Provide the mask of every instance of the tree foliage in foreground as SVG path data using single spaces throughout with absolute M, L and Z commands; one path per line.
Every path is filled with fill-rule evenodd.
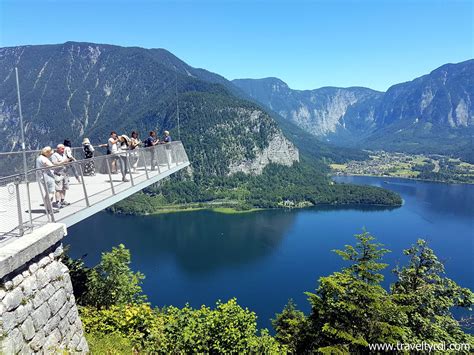
M 277 315 L 278 323 L 274 322 L 276 338 L 297 351 L 313 351 L 333 353 L 368 353 L 368 345 L 378 343 L 443 343 L 471 343 L 471 349 L 474 345 L 474 337 L 464 332 L 452 313 L 453 307 L 461 307 L 470 309 L 474 301 L 472 292 L 468 288 L 463 288 L 444 276 L 444 267 L 424 240 L 418 240 L 417 244 L 403 252 L 409 257 L 408 265 L 394 270 L 398 278 L 388 293 L 381 285 L 384 276 L 379 272 L 388 266 L 379 261 L 388 250 L 382 248 L 367 231 L 355 236 L 358 241 L 355 246 L 347 245 L 344 250 L 335 250 L 344 260 L 349 261 L 350 265 L 326 277 L 321 277 L 315 293 L 307 292 L 311 306 L 311 313 L 298 324 L 292 322 L 298 312 L 293 306 L 288 312 L 288 305 L 281 314 Z
M 141 283 L 144 278 L 143 274 L 139 272 L 133 272 L 130 268 L 131 257 L 130 252 L 122 243 L 118 247 L 114 247 L 111 252 L 106 253 L 102 253 L 101 262 L 95 267 L 90 270 L 86 284 L 87 291 L 83 297 L 85 304 L 98 308 L 106 308 L 115 305 L 124 305 L 143 302 L 147 299 L 142 293 Z
M 319 278 L 319 284 L 315 292 L 306 292 L 312 310 L 308 316 L 297 309 L 292 299 L 272 321 L 276 334 L 273 338 L 265 328 L 258 333 L 255 313 L 238 305 L 236 300 L 232 299 L 225 303 L 217 302 L 215 308 L 205 306 L 195 309 L 187 305 L 182 308 L 171 306 L 160 309 L 151 307 L 145 300 L 140 285 L 144 275 L 130 271 L 130 252 L 122 245 L 103 255 L 100 264 L 89 270 L 84 268 L 82 262 L 72 264 L 71 274 L 74 285 L 85 286 L 76 297 L 82 300 L 81 317 L 92 351 L 100 352 L 130 353 L 130 350 L 161 353 L 235 353 L 248 352 L 267 353 L 284 352 L 367 353 L 369 344 L 382 343 L 469 343 L 474 346 L 474 337 L 464 332 L 452 313 L 453 307 L 470 308 L 474 301 L 474 295 L 469 289 L 463 288 L 444 275 L 444 266 L 423 239 L 403 252 L 408 258 L 407 264 L 394 270 L 397 279 L 388 292 L 382 287 L 383 277 L 382 272 L 388 265 L 382 262 L 383 256 L 389 252 L 366 231 L 355 236 L 358 243 L 334 251 L 350 264 L 328 276 Z
M 474 295 L 469 289 L 460 287 L 452 280 L 444 276 L 445 272 L 444 266 L 428 246 L 426 241 L 420 239 L 410 248 L 403 251 L 409 259 L 408 265 L 393 270 L 399 279 L 392 285 L 391 289 L 394 300 L 397 304 L 403 307 L 408 318 L 408 326 L 412 331 L 411 337 L 414 342 L 419 342 L 423 341 L 430 342 L 465 343 L 473 338 L 463 332 L 458 323 L 454 318 L 450 310 L 454 307 L 470 308 L 474 302 Z
M 304 346 L 315 350 L 337 352 L 362 351 L 371 343 L 392 343 L 403 340 L 407 337 L 406 319 L 401 308 L 395 304 L 389 294 L 380 284 L 384 276 L 379 272 L 388 266 L 379 260 L 388 250 L 381 248 L 381 244 L 373 243 L 374 237 L 367 232 L 355 236 L 358 241 L 355 247 L 348 244 L 344 250 L 334 251 L 345 260 L 349 261 L 351 265 L 329 276 L 320 278 L 318 288 L 315 293 L 307 292 L 311 306 L 311 313 L 309 317 L 309 327 Z

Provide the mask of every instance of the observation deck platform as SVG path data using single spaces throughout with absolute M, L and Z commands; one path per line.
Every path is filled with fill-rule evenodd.
M 70 205 L 57 209 L 51 208 L 50 200 L 46 198 L 46 191 L 47 187 L 45 175 L 50 171 L 57 171 L 58 168 L 40 169 L 32 169 L 27 172 L 26 178 L 24 173 L 18 173 L 0 178 L 0 247 L 14 237 L 24 237 L 35 228 L 49 223 L 60 222 L 69 227 L 151 185 L 156 183 L 190 165 L 187 155 L 181 142 L 173 142 L 148 148 L 143 148 L 118 154 L 100 156 L 65 164 L 60 168 L 68 168 L 69 189 L 67 190 L 65 199 Z M 90 171 L 91 163 L 95 171 L 95 175 L 85 175 Z M 73 174 L 74 169 L 82 182 L 77 181 Z M 126 182 L 122 181 L 122 168 L 125 173 Z M 22 160 L 16 159 L 16 164 Z M 114 168 L 118 172 L 113 174 Z M 135 165 L 136 169 L 131 168 Z

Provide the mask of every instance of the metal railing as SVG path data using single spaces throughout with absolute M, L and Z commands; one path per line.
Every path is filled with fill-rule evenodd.
M 21 151 L 9 152 L 0 152 L 0 177 L 4 177 L 14 175 L 20 173 L 24 173 L 23 162 L 23 155 L 25 155 L 28 169 L 35 169 L 35 161 L 42 150 L 26 150 L 25 152 Z M 83 147 L 72 147 L 71 149 L 73 157 L 79 160 L 85 159 L 85 155 Z M 94 146 L 94 156 L 99 156 L 106 155 L 106 148 L 102 145 Z
M 152 183 L 166 173 L 172 173 L 190 164 L 185 150 L 181 142 L 177 141 L 146 148 L 137 148 L 133 150 L 127 150 L 114 154 L 97 156 L 92 158 L 79 160 L 47 168 L 33 168 L 26 172 L 19 172 L 6 176 L 0 177 L 0 242 L 13 236 L 21 236 L 31 231 L 36 227 L 51 222 L 61 222 L 86 209 L 112 197 L 119 196 L 123 192 L 133 187 L 138 188 L 147 186 L 150 179 Z M 64 203 L 57 205 L 56 200 L 61 200 L 58 191 L 65 191 Z M 17 160 L 6 155 L 2 155 L 0 159 L 8 158 L 10 163 Z M 76 159 L 80 157 L 79 152 L 74 152 Z M 21 153 L 16 155 L 21 157 Z

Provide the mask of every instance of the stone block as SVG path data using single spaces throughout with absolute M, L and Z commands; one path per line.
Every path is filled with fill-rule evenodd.
M 54 258 L 56 258 L 60 257 L 63 253 L 64 251 L 63 246 L 61 243 L 56 249 L 53 254 Z
M 59 315 L 56 315 L 51 318 L 50 318 L 46 324 L 43 329 L 44 329 L 45 333 L 48 334 L 58 328 L 60 322 L 60 318 Z
M 35 330 L 33 322 L 31 317 L 28 317 L 23 323 L 20 328 L 22 332 L 25 339 L 26 340 L 28 341 L 32 339 L 35 335 Z
M 32 263 L 29 267 L 28 269 L 31 274 L 33 275 L 39 268 L 37 263 Z
M 61 319 L 65 317 L 69 311 L 71 307 L 71 305 L 67 302 L 66 302 L 59 311 L 59 313 L 58 313 Z
M 56 291 L 56 290 L 52 284 L 49 284 L 45 287 L 44 292 L 49 296 L 47 297 L 52 297 Z
M 45 303 L 42 305 L 31 314 L 32 318 L 36 331 L 40 330 L 46 324 L 49 319 L 51 312 L 49 307 L 47 303 Z
M 82 353 L 86 353 L 90 351 L 89 350 L 87 342 L 85 338 L 83 336 L 81 340 L 79 343 L 79 345 L 77 345 L 75 350 Z
M 72 328 L 73 329 L 74 329 L 69 323 L 68 319 L 66 317 L 59 322 L 58 330 L 59 328 L 61 335 L 63 339 L 66 339 L 68 336 Z
M 68 297 L 70 301 L 72 297 L 73 299 L 74 297 L 74 292 L 71 280 L 70 279 L 68 274 L 67 276 L 69 277 L 65 277 L 64 284 L 64 288 L 68 296 Z M 75 302 L 75 299 L 74 299 L 71 301 Z
M 49 299 L 49 295 L 44 289 L 42 290 L 37 291 L 33 299 L 32 304 L 33 302 L 33 306 L 36 310 L 38 308 L 43 304 Z
M 41 330 L 37 332 L 30 343 L 30 346 L 33 351 L 38 352 L 43 346 L 46 340 L 45 334 L 43 330 Z
M 43 268 L 51 262 L 53 260 L 48 256 L 44 256 L 43 259 L 42 257 L 38 263 L 38 267 L 40 268 Z
M 5 280 L 4 287 L 6 291 L 7 289 L 7 291 L 12 289 L 13 287 L 13 282 L 11 280 L 7 280 L 6 282 Z
M 17 275 L 13 277 L 12 281 L 13 283 L 13 287 L 17 287 L 23 280 L 25 278 L 21 275 L 23 274 L 17 274 Z
M 23 335 L 19 329 L 16 328 L 9 332 L 7 336 L 3 341 L 2 344 L 2 349 L 1 349 L 3 354 L 15 354 L 19 352 L 21 350 L 25 343 L 23 339 Z
M 25 320 L 28 316 L 30 313 L 32 309 L 32 306 L 28 304 L 24 304 L 26 305 L 21 305 L 16 309 L 15 314 L 15 315 L 17 319 L 17 324 L 20 324 L 25 321 Z
M 81 338 L 78 334 L 74 334 L 69 344 L 69 347 L 71 350 L 76 348 L 79 344 L 81 340 Z
M 22 348 L 18 354 L 21 355 L 31 355 L 32 352 L 30 347 L 28 343 L 25 342 Z
M 15 311 L 10 311 L 12 312 L 4 312 L 1 319 L 3 326 L 3 331 L 8 333 L 9 331 L 18 325 L 17 318 L 15 314 Z
M 50 281 L 49 278 L 44 269 L 40 268 L 36 273 L 36 277 L 38 288 L 39 289 L 41 289 L 45 287 L 49 282 Z
M 22 275 L 24 279 L 28 278 L 30 276 L 30 272 L 28 270 L 24 270 L 21 275 Z
M 70 323 L 70 324 L 74 324 L 79 317 L 77 309 L 75 306 L 73 306 L 68 313 L 67 317 Z
M 54 261 L 45 267 L 45 271 L 48 275 L 50 280 L 55 280 L 62 277 L 63 273 L 61 269 L 61 266 L 59 262 L 55 261 Z
M 3 303 L 7 312 L 14 309 L 18 307 L 20 304 L 24 296 L 23 293 L 20 288 L 14 288 L 14 289 L 8 292 L 7 293 L 3 300 Z
M 56 314 L 63 306 L 63 305 L 67 303 L 67 297 L 66 293 L 64 289 L 60 289 L 49 299 L 48 303 L 52 312 L 52 314 Z
M 37 290 L 38 289 L 36 277 L 32 276 L 30 276 L 24 280 L 20 287 L 22 290 L 25 296 L 28 297 L 32 296 Z
M 56 293 L 59 289 L 63 289 L 64 291 L 64 282 L 62 280 L 56 279 L 56 280 L 51 282 L 51 284 L 54 288 Z

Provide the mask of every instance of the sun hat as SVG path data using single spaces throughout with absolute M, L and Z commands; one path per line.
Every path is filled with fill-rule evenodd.
M 84 138 L 82 143 L 83 145 L 86 144 L 90 144 L 90 140 L 88 138 Z

